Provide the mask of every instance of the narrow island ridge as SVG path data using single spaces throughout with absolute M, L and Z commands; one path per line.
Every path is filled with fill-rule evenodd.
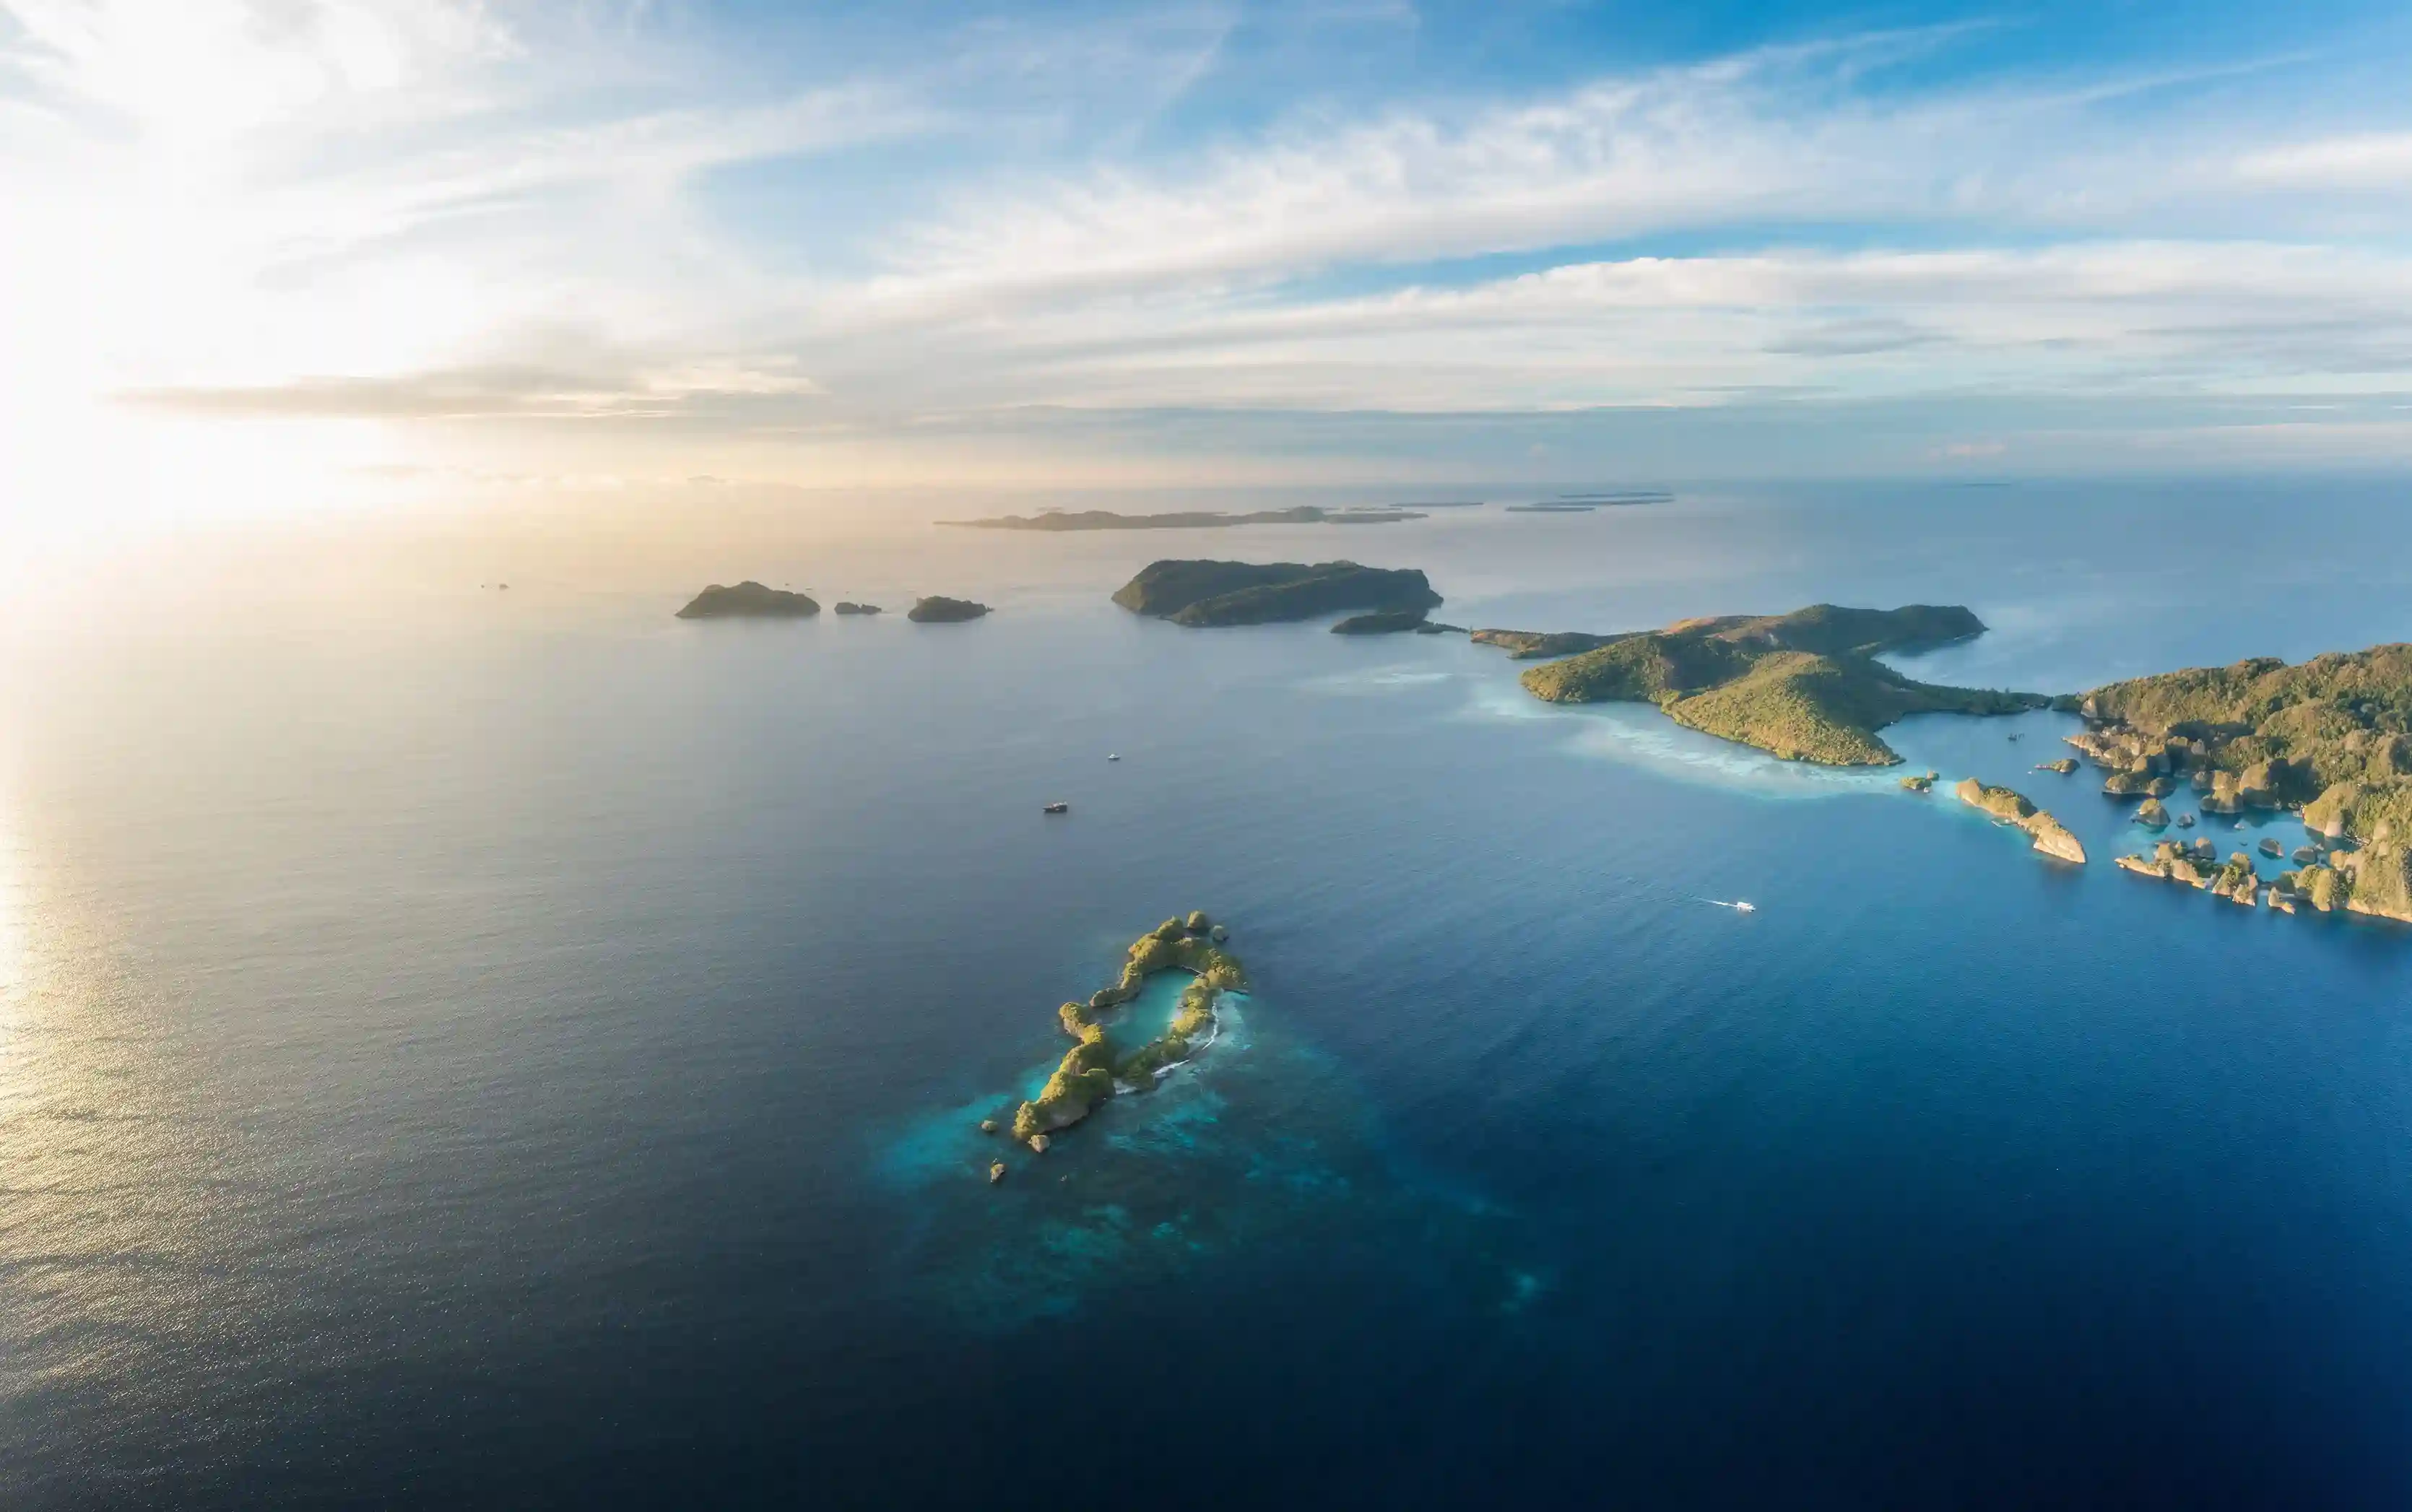
M 1204 529 L 1268 525 L 1338 524 L 1346 525 L 1391 523 L 1428 518 L 1409 507 L 1393 506 L 1358 506 L 1335 510 L 1314 506 L 1300 506 L 1288 508 L 1235 514 L 1219 511 L 1184 511 L 1146 514 L 1125 514 L 1109 510 L 1043 510 L 1032 515 L 937 521 L 938 525 L 958 528 L 1060 533 L 1163 529 Z
M 2020 829 L 2030 835 L 2034 851 L 2079 865 L 2086 863 L 2086 855 L 2076 836 L 2050 813 L 2039 810 L 2022 795 L 2006 787 L 1986 785 L 1972 776 L 1958 783 L 1955 792 L 1962 801 L 1980 809 L 2005 824 Z

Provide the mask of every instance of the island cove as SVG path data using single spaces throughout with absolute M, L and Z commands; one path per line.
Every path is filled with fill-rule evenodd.
M 2095 689 L 2078 706 L 2091 727 L 2069 742 L 2110 773 L 2103 790 L 2113 798 L 2161 797 L 2189 785 L 2207 813 L 2232 815 L 2250 809 L 2297 811 L 2308 830 L 2344 844 L 2281 878 L 2272 902 L 2299 896 L 2314 905 L 2412 922 L 2412 645 L 2390 644 L 2358 652 L 2325 654 L 2293 667 L 2272 657 L 2131 679 Z M 2120 862 L 2128 871 L 2212 887 L 2198 859 L 2165 845 Z
M 1037 1096 L 1021 1104 L 1011 1123 L 1013 1136 L 1043 1153 L 1052 1135 L 1086 1118 L 1095 1107 L 1119 1093 L 1150 1091 L 1158 1079 L 1213 1040 L 1220 994 L 1245 989 L 1246 977 L 1241 962 L 1223 947 L 1228 932 L 1195 911 L 1184 918 L 1169 918 L 1131 945 L 1117 980 L 1082 1002 L 1066 1002 L 1057 1010 L 1063 1030 L 1076 1041 Z M 1148 992 L 1152 979 L 1178 970 L 1195 978 L 1181 992 L 1162 1030 L 1130 1050 L 1117 1043 L 1117 1029 L 1128 1040 L 1127 1012 Z

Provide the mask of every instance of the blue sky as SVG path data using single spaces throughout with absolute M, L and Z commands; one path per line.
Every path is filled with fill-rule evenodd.
M 2403 467 L 2412 452 L 2412 21 L 2401 5 L 1465 5 L 1373 0 L 1293 4 L 516 4 L 473 0 L 0 0 L 0 159 L 18 215 L 0 259 L 16 492 L 60 507 L 171 477 L 499 479 L 660 481 L 698 475 L 809 485 L 1319 483 Z

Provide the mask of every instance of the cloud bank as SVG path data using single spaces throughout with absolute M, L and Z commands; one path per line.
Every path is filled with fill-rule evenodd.
M 4 398 L 211 422 L 360 422 L 438 452 L 469 427 L 484 458 L 522 445 L 539 472 L 579 445 L 673 478 L 749 470 L 794 480 L 913 477 L 913 457 L 944 453 L 947 477 L 1110 452 L 1121 472 L 1189 480 L 1242 456 L 1255 477 L 1309 452 L 1317 477 L 1547 468 L 1518 437 L 1538 425 L 1699 477 L 1742 465 L 1734 426 L 1830 437 L 1781 464 L 1826 471 L 2169 465 L 2190 433 L 2217 463 L 2401 465 L 2412 378 L 2412 103 L 2346 88 L 2311 53 L 1994 66 L 2003 25 L 1835 35 L 1438 90 L 1384 83 L 1257 110 L 1237 36 L 1294 23 L 1297 48 L 1348 46 L 1349 26 L 1414 34 L 1413 11 L 1274 21 L 1232 7 L 905 18 L 899 25 L 730 22 L 670 7 L 344 0 L 0 0 L 0 151 L 28 227 L 0 256 L 13 327 Z

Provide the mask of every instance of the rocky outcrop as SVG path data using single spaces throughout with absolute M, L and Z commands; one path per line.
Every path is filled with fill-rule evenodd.
M 2075 864 L 2084 864 L 2088 858 L 2077 837 L 2051 814 L 2039 810 L 2022 795 L 2004 787 L 1987 786 L 1972 777 L 1962 781 L 1954 791 L 1962 801 L 1985 811 L 2000 821 L 2028 832 L 2035 851 Z
M 1939 773 L 1930 771 L 1924 773 L 1906 776 L 1900 779 L 1900 786 L 1905 790 L 1922 794 L 1931 793 L 1939 778 Z
M 2169 813 L 2158 799 L 2148 798 L 2139 808 L 2134 816 L 2134 822 L 2154 829 L 2166 828 L 2169 822 Z
M 834 612 L 841 616 L 862 616 L 876 615 L 883 612 L 881 607 L 876 605 L 848 601 L 840 601 L 834 605 Z
M 2064 757 L 2037 764 L 2034 770 L 2066 775 L 2073 773 L 2078 768 L 2078 761 L 2072 757 Z

